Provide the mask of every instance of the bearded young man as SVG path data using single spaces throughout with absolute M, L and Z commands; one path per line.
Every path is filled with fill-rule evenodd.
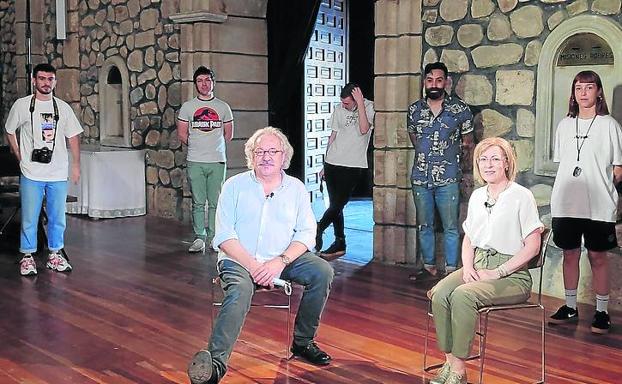
M 458 225 L 459 211 L 460 182 L 462 177 L 461 166 L 462 152 L 468 153 L 472 150 L 473 142 L 472 114 L 467 104 L 455 96 L 449 95 L 445 90 L 448 80 L 448 70 L 444 63 L 436 62 L 425 66 L 424 71 L 425 97 L 417 101 L 410 106 L 407 119 L 407 128 L 412 143 L 415 149 L 415 157 L 411 175 L 412 191 L 416 209 L 418 232 L 418 248 L 422 255 L 425 270 L 433 276 L 438 274 L 435 257 L 435 208 L 441 219 L 444 235 L 444 249 L 447 273 L 455 271 L 458 265 L 459 235 Z
M 56 85 L 56 70 L 51 64 L 43 63 L 34 67 L 32 81 L 35 93 L 18 99 L 11 108 L 5 126 L 9 144 L 20 165 L 21 174 L 20 179 L 21 223 L 20 244 L 19 250 L 22 255 L 19 265 L 21 276 L 33 276 L 37 274 L 36 262 L 32 256 L 37 250 L 37 233 L 42 204 L 46 205 L 47 222 L 48 260 L 45 267 L 58 272 L 69 272 L 73 268 L 62 254 L 66 224 L 65 210 L 68 178 L 77 183 L 80 176 L 80 134 L 83 130 L 72 108 L 65 102 L 53 96 L 53 91 Z M 68 157 L 68 146 L 72 156 L 71 166 Z

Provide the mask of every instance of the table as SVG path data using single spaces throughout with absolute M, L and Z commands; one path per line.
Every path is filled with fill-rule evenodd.
M 67 202 L 67 214 L 85 214 L 93 218 L 113 218 L 146 215 L 146 209 L 145 151 L 126 148 L 118 148 L 95 145 L 83 145 L 81 149 L 80 182 L 76 184 L 69 182 L 68 195 L 77 197 L 77 202 Z

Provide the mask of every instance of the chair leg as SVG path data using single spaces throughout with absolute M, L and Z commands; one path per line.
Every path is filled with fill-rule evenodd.
M 292 339 L 291 314 L 291 295 L 287 295 L 288 304 L 287 305 L 287 333 L 285 353 L 285 359 L 289 359 L 290 355 L 290 347 L 292 344 Z
M 545 322 L 546 318 L 545 310 L 544 306 L 540 305 L 539 306 L 540 308 L 542 313 L 541 320 L 541 380 L 536 384 L 541 384 L 545 383 L 545 329 L 546 331 Z
M 427 366 L 427 362 L 428 348 L 430 328 L 430 323 L 433 316 L 431 306 L 431 301 L 429 301 L 428 308 L 426 316 L 426 331 L 424 341 L 424 347 L 423 368 L 424 372 L 428 372 L 435 369 L 439 368 L 443 366 L 444 362 L 430 365 L 431 366 Z
M 486 345 L 488 320 L 489 312 L 485 312 L 484 318 L 483 333 L 480 327 L 480 333 L 482 333 L 480 336 L 480 361 L 479 380 L 479 384 L 483 384 L 483 375 L 485 360 Z M 480 320 L 481 321 L 481 317 Z
M 428 344 L 429 340 L 430 320 L 433 316 L 431 310 L 431 301 L 429 301 L 428 305 L 428 309 L 426 315 L 426 329 L 424 341 L 424 349 L 423 366 L 423 370 L 426 372 L 432 369 L 433 369 L 434 366 L 427 366 Z

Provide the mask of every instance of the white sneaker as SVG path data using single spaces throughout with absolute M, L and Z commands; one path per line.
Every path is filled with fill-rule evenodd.
M 26 276 L 35 275 L 37 274 L 36 264 L 31 254 L 25 254 L 19 263 L 20 265 L 20 273 L 22 276 Z
M 191 245 L 188 250 L 188 252 L 193 253 L 203 252 L 205 249 L 205 243 L 202 239 L 196 238 Z
M 72 267 L 66 259 L 60 254 L 56 252 L 51 252 L 49 255 L 47 264 L 46 265 L 47 268 L 60 272 L 68 272 L 72 270 Z

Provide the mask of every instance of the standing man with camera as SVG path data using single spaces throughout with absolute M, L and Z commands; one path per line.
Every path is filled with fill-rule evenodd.
M 5 126 L 11 150 L 19 162 L 21 171 L 20 182 L 21 220 L 20 251 L 23 255 L 20 261 L 20 274 L 24 276 L 36 275 L 37 271 L 35 262 L 32 255 L 37 249 L 37 233 L 39 218 L 44 197 L 48 219 L 47 232 L 49 256 L 46 267 L 55 271 L 68 272 L 73 268 L 60 252 L 64 246 L 64 232 L 66 227 L 65 208 L 67 193 L 67 180 L 69 175 L 74 184 L 78 182 L 80 174 L 80 162 L 79 135 L 83 130 L 71 107 L 65 102 L 53 96 L 53 90 L 56 84 L 56 70 L 51 64 L 37 64 L 33 71 L 34 94 L 18 99 L 11 108 Z M 72 154 L 72 162 L 70 170 L 67 149 L 67 141 Z M 18 129 L 20 136 L 18 141 L 16 135 Z
M 208 247 L 214 237 L 216 208 L 222 185 L 225 179 L 226 171 L 226 142 L 232 140 L 234 127 L 232 111 L 228 104 L 214 96 L 215 75 L 211 69 L 201 66 L 196 69 L 193 79 L 198 96 L 184 103 L 179 112 L 177 123 L 177 132 L 179 140 L 188 146 L 187 159 L 187 172 L 192 195 L 192 216 L 194 236 L 194 240 L 188 250 L 192 253 L 204 251 L 207 243 Z M 208 207 L 208 225 L 206 231 L 205 222 L 205 206 L 207 201 Z

